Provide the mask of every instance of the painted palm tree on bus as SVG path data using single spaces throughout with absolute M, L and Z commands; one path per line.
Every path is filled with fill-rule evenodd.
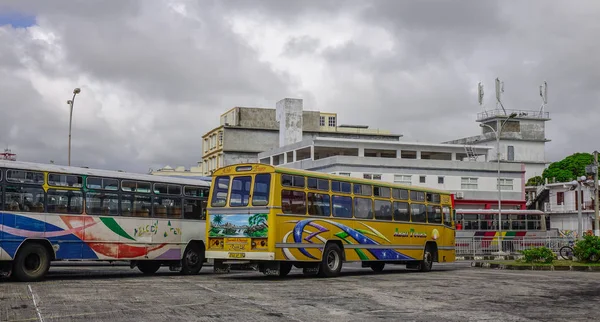
M 223 216 L 219 214 L 213 216 L 213 221 L 212 219 L 213 224 L 217 225 L 221 225 L 223 222 Z
M 248 220 L 249 226 L 257 226 L 262 224 L 263 225 L 268 227 L 267 222 L 267 214 L 255 214 L 251 216 L 250 216 Z

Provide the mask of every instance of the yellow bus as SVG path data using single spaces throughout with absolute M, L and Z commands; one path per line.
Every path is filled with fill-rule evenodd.
M 453 262 L 455 258 L 454 197 L 449 192 L 309 171 L 289 169 L 262 164 L 249 163 L 229 166 L 217 169 L 213 174 L 207 210 L 206 259 L 214 259 L 214 272 L 219 273 L 229 272 L 232 264 L 257 266 L 259 271 L 267 275 L 286 276 L 293 266 L 303 269 L 303 274 L 329 277 L 338 276 L 344 262 L 362 262 L 362 267 L 369 267 L 376 272 L 381 272 L 386 264 L 401 264 L 410 269 L 430 271 L 434 262 Z

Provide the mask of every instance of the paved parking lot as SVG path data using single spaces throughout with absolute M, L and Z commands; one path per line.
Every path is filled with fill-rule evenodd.
M 436 265 L 436 271 L 421 273 L 404 270 L 402 266 L 388 268 L 382 273 L 376 274 L 367 269 L 346 266 L 341 277 L 329 279 L 303 277 L 300 270 L 294 270 L 288 278 L 280 279 L 264 276 L 257 272 L 238 272 L 226 275 L 214 275 L 211 267 L 204 268 L 201 275 L 191 277 L 169 272 L 165 267 L 157 276 L 148 277 L 126 267 L 52 267 L 47 281 L 35 283 L 18 283 L 5 280 L 0 281 L 0 321 L 13 321 L 235 321 L 457 321 L 596 321 L 600 299 L 600 272 L 512 271 L 471 268 L 468 263 Z

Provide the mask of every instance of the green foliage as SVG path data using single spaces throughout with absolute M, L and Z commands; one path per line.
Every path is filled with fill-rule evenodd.
M 548 178 L 550 182 L 554 177 L 557 182 L 566 182 L 574 180 L 577 177 L 586 175 L 585 170 L 586 166 L 593 163 L 593 155 L 589 153 L 575 153 L 560 161 L 551 163 L 548 168 L 543 171 L 542 178 L 544 179 Z
M 583 262 L 597 262 L 600 257 L 600 237 L 595 236 L 591 235 L 584 235 L 582 239 L 577 242 L 574 247 L 574 254 L 578 261 Z
M 555 256 L 551 249 L 544 246 L 540 247 L 536 247 L 528 249 L 521 251 L 524 256 L 524 261 L 527 263 L 552 263 L 555 258 Z
M 530 178 L 529 178 L 526 184 L 526 186 L 539 186 L 543 184 L 544 183 L 544 179 L 540 176 L 535 176 Z

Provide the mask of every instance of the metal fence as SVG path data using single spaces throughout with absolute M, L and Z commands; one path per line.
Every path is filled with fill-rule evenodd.
M 573 238 L 551 237 L 544 238 L 502 239 L 502 251 L 508 253 L 516 255 L 521 253 L 520 251 L 531 248 L 544 246 L 550 248 L 553 252 L 558 253 L 561 247 L 569 245 L 569 243 L 573 241 Z M 475 256 L 486 255 L 491 255 L 494 253 L 499 251 L 498 237 L 477 237 L 463 238 L 456 238 L 455 244 L 456 246 L 456 255 L 459 256 L 471 255 Z

